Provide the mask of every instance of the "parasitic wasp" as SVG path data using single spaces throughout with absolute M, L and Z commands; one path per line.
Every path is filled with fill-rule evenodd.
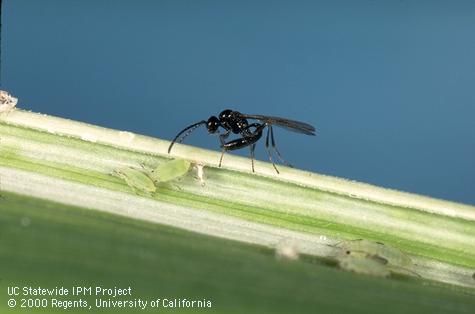
M 281 162 L 288 166 L 292 167 L 282 156 L 276 146 L 273 131 L 273 126 L 278 126 L 294 132 L 309 135 L 315 135 L 315 128 L 309 124 L 298 121 L 277 117 L 261 115 L 249 115 L 228 109 L 221 112 L 218 117 L 212 116 L 207 120 L 203 120 L 187 127 L 178 133 L 171 143 L 168 149 L 168 154 L 176 142 L 180 143 L 199 126 L 206 125 L 207 131 L 211 134 L 219 134 L 220 144 L 222 151 L 219 164 L 220 168 L 225 151 L 226 152 L 250 146 L 250 156 L 252 164 L 252 170 L 254 173 L 254 154 L 256 142 L 261 138 L 264 130 L 267 126 L 267 131 L 265 145 L 270 161 L 278 174 L 279 172 L 272 158 L 271 148 L 275 151 Z M 229 141 L 225 141 L 231 133 L 240 134 L 239 138 Z M 218 131 L 219 127 L 225 130 L 222 134 Z M 251 123 L 247 119 L 259 121 Z M 269 147 L 269 138 L 271 145 Z

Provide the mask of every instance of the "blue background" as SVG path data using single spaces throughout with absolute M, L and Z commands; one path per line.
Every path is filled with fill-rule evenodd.
M 169 139 L 185 126 L 213 115 L 228 107 L 242 112 L 286 117 L 310 123 L 317 127 L 317 138 L 276 129 L 276 137 L 282 154 L 298 168 L 475 205 L 475 1 L 120 1 L 3 0 L 1 86 L 20 99 L 19 107 L 58 116 Z M 202 128 L 187 139 L 188 144 L 218 149 L 218 141 Z M 257 151 L 258 159 L 267 160 L 262 142 Z

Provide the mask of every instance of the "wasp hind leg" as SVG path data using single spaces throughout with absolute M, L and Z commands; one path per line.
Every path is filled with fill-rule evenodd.
M 254 144 L 250 145 L 250 155 L 252 168 L 252 172 L 255 172 L 254 167 L 255 150 L 255 145 L 257 144 Z
M 272 158 L 272 155 L 269 146 L 269 135 L 272 129 L 270 125 L 269 124 L 267 131 L 266 139 L 265 143 L 265 147 L 268 154 L 269 159 L 272 164 L 274 168 L 278 175 L 280 173 L 277 168 Z
M 272 126 L 270 125 L 269 124 L 268 129 L 270 132 L 272 148 L 274 149 L 277 154 L 278 157 L 282 163 L 289 167 L 293 168 L 293 167 L 289 162 L 284 159 L 279 151 L 276 146 L 274 138 Z

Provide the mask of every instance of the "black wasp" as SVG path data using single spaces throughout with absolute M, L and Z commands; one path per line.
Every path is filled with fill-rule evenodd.
M 193 124 L 180 131 L 173 140 L 168 149 L 168 154 L 176 142 L 180 143 L 198 127 L 205 124 L 210 135 L 218 132 L 221 144 L 222 152 L 219 164 L 220 168 L 222 161 L 225 152 L 239 149 L 248 146 L 250 147 L 250 155 L 252 163 L 252 170 L 254 173 L 254 152 L 256 143 L 262 136 L 263 131 L 267 126 L 267 132 L 265 146 L 268 153 L 269 159 L 277 173 L 279 172 L 273 161 L 269 144 L 269 138 L 270 136 L 272 148 L 276 153 L 281 162 L 291 167 L 289 163 L 285 161 L 276 147 L 272 127 L 274 125 L 285 128 L 291 131 L 308 135 L 315 135 L 315 128 L 308 124 L 302 122 L 276 117 L 260 115 L 250 115 L 227 109 L 221 112 L 218 117 L 212 116 L 208 119 Z M 226 142 L 231 132 L 235 134 L 240 134 L 240 138 Z M 257 120 L 260 122 L 249 123 L 247 119 Z M 218 128 L 220 127 L 224 129 L 224 133 L 219 133 Z

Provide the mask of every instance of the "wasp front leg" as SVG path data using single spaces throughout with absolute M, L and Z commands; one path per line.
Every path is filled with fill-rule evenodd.
M 220 155 L 219 167 L 221 167 L 223 157 L 226 150 L 224 147 L 226 145 L 225 141 L 228 136 L 229 138 L 230 132 L 230 130 L 226 130 L 226 132 L 222 134 L 219 135 L 220 140 L 221 144 L 222 152 L 221 157 Z

